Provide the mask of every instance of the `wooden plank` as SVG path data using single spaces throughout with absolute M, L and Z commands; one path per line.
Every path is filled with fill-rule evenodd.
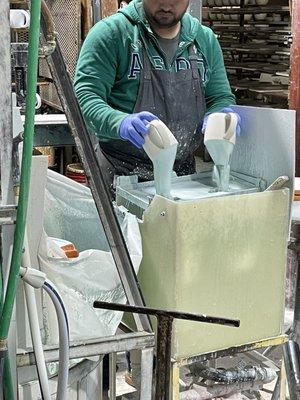
M 92 7 L 91 0 L 81 0 L 82 9 L 82 13 L 83 31 L 83 39 L 85 39 L 88 33 L 92 26 Z
M 291 110 L 296 110 L 296 176 L 300 176 L 300 60 L 299 56 L 300 52 L 300 0 L 293 0 L 292 19 L 292 29 L 293 41 L 291 51 L 291 80 L 289 98 L 289 106 Z
M 101 3 L 102 18 L 108 17 L 108 16 L 112 15 L 117 12 L 118 8 L 118 0 L 102 0 Z

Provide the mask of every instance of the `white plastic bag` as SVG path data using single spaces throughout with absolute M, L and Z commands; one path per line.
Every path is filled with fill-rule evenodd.
M 44 227 L 48 236 L 59 238 L 72 242 L 79 251 L 90 249 L 96 249 L 110 251 L 97 211 L 90 189 L 64 176 L 49 170 L 48 169 L 45 196 L 45 204 Z
M 40 268 L 57 287 L 62 297 L 66 307 L 69 320 L 71 341 L 114 335 L 122 318 L 122 313 L 102 310 L 95 310 L 92 303 L 96 300 L 119 303 L 125 303 L 126 299 L 112 255 L 109 251 L 94 249 L 85 250 L 81 252 L 78 258 L 69 259 L 61 248 L 66 242 L 48 236 L 44 234 L 40 243 L 39 252 Z M 52 202 L 58 202 L 61 206 L 64 201 L 63 196 L 64 190 L 60 186 L 67 186 L 75 196 L 77 211 L 83 205 L 85 212 L 79 215 L 88 214 L 87 220 L 79 218 L 84 235 L 91 237 L 95 234 L 89 231 L 87 226 L 82 226 L 92 219 L 91 213 L 95 212 L 94 218 L 98 219 L 98 233 L 103 231 L 98 218 L 90 191 L 75 182 L 68 182 L 69 178 L 61 177 L 57 180 L 53 172 L 50 171 L 54 192 L 47 193 L 48 201 L 50 197 Z M 140 233 L 136 217 L 126 212 L 119 211 L 118 215 L 125 240 L 136 272 L 138 271 L 142 256 L 142 247 Z M 56 344 L 58 340 L 58 330 L 55 312 L 50 300 L 45 295 L 44 300 L 44 328 L 46 344 Z M 62 210 L 63 214 L 59 215 L 59 206 L 48 203 L 45 218 L 51 220 L 51 210 L 55 209 L 55 220 L 61 219 L 62 225 L 58 225 L 58 234 L 62 230 L 65 215 L 67 215 L 66 220 L 76 226 L 76 222 L 68 218 L 68 209 L 66 202 L 73 204 L 72 199 L 69 195 Z M 55 232 L 55 225 L 52 225 L 52 233 Z M 71 241 L 64 232 L 64 238 Z M 74 207 L 69 211 L 74 215 Z M 53 179 L 57 181 L 55 186 Z M 76 248 L 78 243 L 74 242 Z

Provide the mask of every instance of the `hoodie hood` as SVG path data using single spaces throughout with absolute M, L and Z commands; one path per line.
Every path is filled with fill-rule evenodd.
M 118 11 L 118 12 L 123 14 L 134 24 L 139 25 L 143 25 L 149 32 L 153 32 L 151 28 L 145 14 L 142 0 L 133 0 L 129 5 Z M 199 28 L 199 21 L 187 13 L 185 13 L 182 19 L 182 30 L 181 32 L 182 40 L 189 42 L 193 42 L 196 38 Z

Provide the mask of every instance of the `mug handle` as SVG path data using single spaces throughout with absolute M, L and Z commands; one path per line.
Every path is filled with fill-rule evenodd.
M 30 24 L 30 15 L 29 11 L 25 10 L 21 10 L 23 15 L 24 15 L 25 20 L 25 24 L 24 24 L 23 28 L 28 28 Z
M 237 125 L 238 121 L 236 114 L 231 113 L 227 113 L 225 118 L 226 124 L 226 130 L 225 132 L 224 139 L 229 140 L 231 140 L 234 135 L 236 132 Z

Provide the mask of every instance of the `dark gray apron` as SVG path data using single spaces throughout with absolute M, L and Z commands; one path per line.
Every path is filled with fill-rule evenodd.
M 174 72 L 154 69 L 144 49 L 144 65 L 141 74 L 139 92 L 134 112 L 148 111 L 154 114 L 168 126 L 178 141 L 178 150 L 174 168 L 175 172 L 179 175 L 193 174 L 195 170 L 194 153 L 201 143 L 202 139 L 200 128 L 206 109 L 204 91 L 197 63 L 197 56 L 192 43 L 189 48 L 189 58 L 191 69 Z M 109 163 L 110 175 L 138 175 L 141 180 L 153 180 L 153 168 L 150 160 L 143 149 L 138 149 L 129 142 L 119 140 L 106 143 L 100 143 L 101 148 Z

